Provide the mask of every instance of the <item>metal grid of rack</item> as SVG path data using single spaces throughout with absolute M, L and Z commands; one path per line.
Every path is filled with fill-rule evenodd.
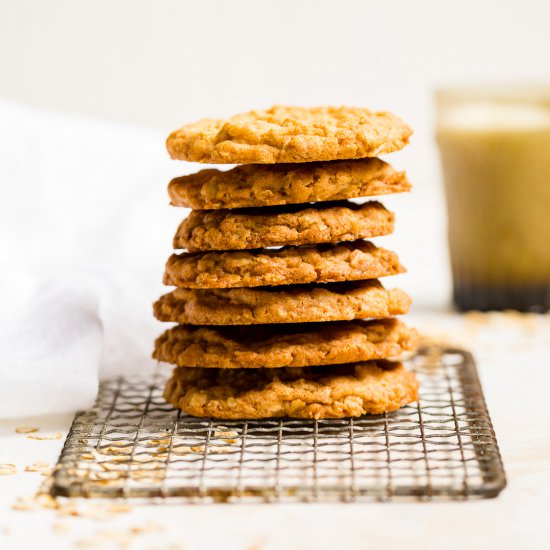
M 420 499 L 449 498 L 461 499 L 497 496 L 506 482 L 498 447 L 472 356 L 466 351 L 433 347 L 422 350 L 408 363 L 417 372 L 421 385 L 419 401 L 394 413 L 343 420 L 295 420 L 291 419 L 224 421 L 189 417 L 173 409 L 162 397 L 163 384 L 171 369 L 160 365 L 149 379 L 118 379 L 103 383 L 95 406 L 76 415 L 53 476 L 52 494 L 65 496 L 157 499 L 192 503 L 215 502 L 363 501 L 396 499 L 406 497 Z

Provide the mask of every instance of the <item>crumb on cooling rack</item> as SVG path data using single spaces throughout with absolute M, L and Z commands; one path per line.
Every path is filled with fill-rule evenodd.
M 229 444 L 234 444 L 238 442 L 237 438 L 239 434 L 236 431 L 232 430 L 217 430 L 214 432 L 214 436 L 219 438 L 222 439 Z

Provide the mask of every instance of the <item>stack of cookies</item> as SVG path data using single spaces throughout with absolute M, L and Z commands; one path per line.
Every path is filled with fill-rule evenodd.
M 409 191 L 407 176 L 376 157 L 405 147 L 412 132 L 400 119 L 390 113 L 343 107 L 302 108 L 277 106 L 265 111 L 254 111 L 224 120 L 206 119 L 174 131 L 166 141 L 171 158 L 197 162 L 240 165 L 225 171 L 210 169 L 172 180 L 169 185 L 171 204 L 193 209 L 180 225 L 174 239 L 174 248 L 187 250 L 169 257 L 163 281 L 177 288 L 154 303 L 154 314 L 159 320 L 178 323 L 157 339 L 153 357 L 177 365 L 165 388 L 165 399 L 188 414 L 228 419 L 282 417 L 335 418 L 389 412 L 417 399 L 418 384 L 415 375 L 394 359 L 414 348 L 416 332 L 394 317 L 408 312 L 411 300 L 401 289 L 386 289 L 377 279 L 405 271 L 396 254 L 362 239 L 387 235 L 394 230 L 394 215 L 379 202 L 369 201 L 359 204 L 348 199 Z

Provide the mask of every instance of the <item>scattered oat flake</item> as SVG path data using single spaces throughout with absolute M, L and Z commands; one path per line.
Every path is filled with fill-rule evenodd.
M 145 442 L 145 445 L 150 446 L 170 445 L 170 438 L 165 438 L 161 439 L 152 439 L 148 441 Z
M 105 506 L 97 505 L 91 505 L 84 508 L 77 510 L 77 515 L 81 517 L 101 521 L 109 519 L 111 515 L 108 510 Z
M 23 511 L 28 511 L 35 510 L 39 507 L 38 506 L 34 501 L 22 499 L 23 498 L 18 498 L 11 506 L 12 510 Z
M 225 454 L 229 453 L 238 452 L 238 448 L 233 447 L 229 446 L 210 446 L 208 450 L 209 454 Z
M 44 472 L 50 470 L 51 470 L 49 463 L 41 461 L 37 461 L 29 465 L 25 466 L 24 471 L 29 472 Z
M 131 457 L 128 455 L 123 455 L 121 456 L 117 456 L 111 457 L 107 460 L 111 463 L 127 463 L 129 462 Z
M 98 464 L 104 471 L 109 472 L 122 472 L 127 470 L 127 465 L 125 464 L 106 462 L 99 462 Z M 128 459 L 123 462 L 128 463 Z
M 130 532 L 133 534 L 138 534 L 153 533 L 161 531 L 163 529 L 162 525 L 155 522 L 148 522 L 143 524 L 136 526 L 130 528 Z
M 65 521 L 57 521 L 52 524 L 52 528 L 55 533 L 58 534 L 64 534 L 70 531 L 71 528 L 69 523 Z
M 115 480 L 120 479 L 120 471 L 111 471 L 107 470 L 100 472 L 91 472 L 89 475 L 90 480 L 95 481 Z
M 162 473 L 156 472 L 151 472 L 135 471 L 131 473 L 130 478 L 134 480 L 141 481 L 149 483 L 157 483 L 162 481 L 163 477 Z
M 101 449 L 101 453 L 112 454 L 127 454 L 131 453 L 131 446 L 125 446 L 117 447 L 111 446 L 103 449 Z
M 78 509 L 75 504 L 71 503 L 66 503 L 68 504 L 59 505 L 57 508 L 59 516 L 79 516 L 83 515 Z
M 31 511 L 41 509 L 57 509 L 61 506 L 56 499 L 50 495 L 44 493 L 29 497 L 18 497 L 14 504 L 10 507 L 15 510 L 26 511 Z
M 223 438 L 227 443 L 232 444 L 237 443 L 237 439 L 234 438 L 239 436 L 238 432 L 231 430 L 227 431 L 215 431 L 214 436 L 217 437 Z
M 109 512 L 114 513 L 126 513 L 131 511 L 132 507 L 126 504 L 118 503 L 115 503 L 111 504 L 107 507 Z
M 90 480 L 93 481 L 94 485 L 103 486 L 110 486 L 121 487 L 123 483 L 125 478 L 118 478 L 114 479 L 94 479 Z
M 39 427 L 27 426 L 23 426 L 21 427 L 17 427 L 15 430 L 16 433 L 22 434 L 26 434 L 35 432 L 39 431 Z
M 98 544 L 98 540 L 93 538 L 89 538 L 91 539 L 79 539 L 74 542 L 76 548 L 97 548 Z
M 234 437 L 238 436 L 238 432 L 234 430 L 229 430 L 225 429 L 223 430 L 216 430 L 215 432 L 215 436 L 221 436 L 221 437 L 225 436 L 229 436 Z
M 13 475 L 17 473 L 17 468 L 15 464 L 4 463 L 0 463 L 0 475 Z
M 178 455 L 182 455 L 196 453 L 203 453 L 205 449 L 205 445 L 191 446 L 183 446 L 179 445 L 179 446 L 173 449 L 173 454 Z
M 133 457 L 133 461 L 142 463 L 149 462 L 155 460 L 159 461 L 160 460 L 168 457 L 168 452 L 162 451 L 164 450 L 159 450 L 159 452 L 155 451 L 148 452 L 147 454 L 137 454 Z
M 117 542 L 119 547 L 123 549 L 127 548 L 131 545 L 132 541 L 131 535 L 128 531 L 122 530 L 102 530 L 97 533 L 102 540 L 108 541 Z
M 35 498 L 42 508 L 51 509 L 58 509 L 60 506 L 59 502 L 55 498 L 49 494 L 38 494 Z
M 62 435 L 60 432 L 56 432 L 51 434 L 47 434 L 35 435 L 36 434 L 27 435 L 27 438 L 35 440 L 56 440 L 61 439 Z
M 192 447 L 188 446 L 179 446 L 175 448 L 172 451 L 174 455 L 185 455 L 193 453 Z

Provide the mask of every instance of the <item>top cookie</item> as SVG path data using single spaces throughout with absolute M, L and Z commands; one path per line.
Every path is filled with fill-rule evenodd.
M 225 171 L 214 169 L 205 169 L 193 174 L 175 178 L 169 183 L 168 192 L 172 205 L 188 207 L 194 209 L 228 209 L 261 206 L 270 206 L 328 201 L 389 194 L 409 191 L 411 186 L 404 172 L 395 170 L 387 163 L 377 158 L 366 158 L 356 160 L 308 163 L 304 164 L 244 165 Z
M 343 107 L 295 107 L 275 106 L 267 110 L 252 111 L 234 116 L 228 119 L 204 119 L 176 130 L 167 138 L 167 149 L 173 159 L 207 163 L 238 164 L 258 163 L 263 164 L 320 161 L 372 157 L 399 150 L 407 144 L 412 131 L 402 120 L 388 112 L 374 112 L 363 108 Z

